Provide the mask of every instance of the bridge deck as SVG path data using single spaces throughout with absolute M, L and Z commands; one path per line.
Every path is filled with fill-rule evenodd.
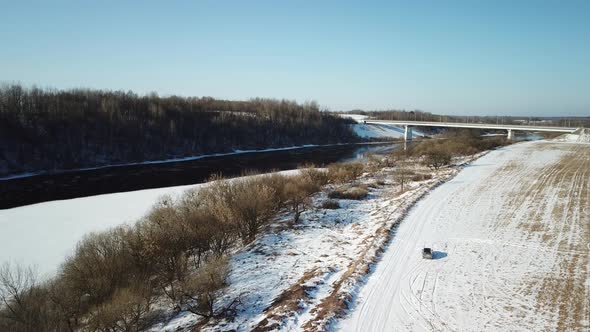
M 572 133 L 579 128 L 563 127 L 537 126 L 513 125 L 494 124 L 472 123 L 463 123 L 441 122 L 408 121 L 373 120 L 366 120 L 366 124 L 386 124 L 416 127 L 424 126 L 431 127 L 441 127 L 464 128 L 493 129 L 503 130 L 526 131 L 551 132 Z

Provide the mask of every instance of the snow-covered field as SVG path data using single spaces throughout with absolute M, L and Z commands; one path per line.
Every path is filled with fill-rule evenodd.
M 349 317 L 339 322 L 338 328 L 345 331 L 553 331 L 590 331 L 590 145 L 543 142 L 529 142 L 517 144 L 491 152 L 460 172 L 455 178 L 433 191 L 418 203 L 400 225 L 387 250 L 355 300 Z M 422 246 L 431 246 L 435 252 L 434 260 L 424 260 L 421 256 Z

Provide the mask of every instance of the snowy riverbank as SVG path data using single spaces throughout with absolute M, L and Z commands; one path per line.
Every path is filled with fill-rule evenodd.
M 330 326 L 334 318 L 342 315 L 346 307 L 340 306 L 354 296 L 364 277 L 388 241 L 392 227 L 402 219 L 406 212 L 418 199 L 443 182 L 456 174 L 462 166 L 432 172 L 426 168 L 416 167 L 417 172 L 432 175 L 432 179 L 406 183 L 406 190 L 402 195 L 394 175 L 395 169 L 389 168 L 362 176 L 356 183 L 370 187 L 369 196 L 363 200 L 339 200 L 340 209 L 324 209 L 319 207 L 326 198 L 326 192 L 314 198 L 315 208 L 304 213 L 296 226 L 289 226 L 290 216 L 285 215 L 273 225 L 270 230 L 245 249 L 239 251 L 232 257 L 229 285 L 221 302 L 228 303 L 239 297 L 242 305 L 233 321 L 211 322 L 212 326 L 205 326 L 206 330 L 236 330 L 241 331 L 273 329 L 288 330 L 322 330 Z M 199 321 L 199 317 L 188 313 L 182 313 L 170 321 L 154 327 L 154 331 L 172 331 L 189 329 Z M 465 159 L 456 162 L 464 163 Z

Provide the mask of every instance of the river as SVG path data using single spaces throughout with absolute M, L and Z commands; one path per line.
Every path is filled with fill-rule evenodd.
M 229 177 L 238 176 L 249 171 L 268 172 L 272 170 L 281 170 L 294 169 L 306 164 L 314 164 L 320 166 L 334 162 L 361 159 L 371 153 L 381 154 L 388 153 L 397 148 L 398 144 L 384 143 L 380 144 L 353 144 L 297 148 L 284 150 L 232 154 L 221 156 L 214 156 L 191 160 L 173 162 L 140 164 L 47 174 L 4 180 L 0 180 L 0 209 L 5 209 L 48 201 L 68 199 L 111 193 L 133 191 L 143 189 L 168 187 L 206 182 L 214 173 Z

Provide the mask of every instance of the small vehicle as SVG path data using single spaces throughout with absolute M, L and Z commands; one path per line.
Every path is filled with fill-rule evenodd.
M 424 247 L 422 253 L 423 260 L 424 259 L 433 259 L 433 252 L 431 248 Z

